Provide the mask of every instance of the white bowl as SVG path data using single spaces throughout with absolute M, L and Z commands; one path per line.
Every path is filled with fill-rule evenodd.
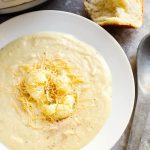
M 7 21 L 0 25 L 0 47 L 2 47 L 6 44 L 15 39 L 21 36 L 41 31 L 54 31 L 67 33 L 71 34 L 80 40 L 85 42 L 95 47 L 102 55 L 105 59 L 111 71 L 112 75 L 113 86 L 112 105 L 112 111 L 110 116 L 103 128 L 91 142 L 82 149 L 85 150 L 109 150 L 117 141 L 120 137 L 124 131 L 128 123 L 133 109 L 134 101 L 135 89 L 133 76 L 131 68 L 128 60 L 124 52 L 120 46 L 112 36 L 106 31 L 104 29 L 93 22 L 83 17 L 70 13 L 60 11 L 48 10 L 46 11 L 40 11 L 29 13 L 22 15 L 16 17 Z

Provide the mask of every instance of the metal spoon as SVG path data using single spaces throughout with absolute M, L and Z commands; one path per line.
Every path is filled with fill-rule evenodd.
M 150 34 L 144 37 L 139 45 L 137 55 L 137 83 L 138 81 L 137 89 L 138 95 L 136 107 L 132 125 L 128 143 L 127 150 L 138 150 L 141 142 L 141 139 L 143 135 L 145 127 L 149 112 L 150 112 Z M 150 134 L 149 137 L 150 139 Z

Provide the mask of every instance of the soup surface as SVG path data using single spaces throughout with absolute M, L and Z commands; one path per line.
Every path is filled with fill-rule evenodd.
M 0 49 L 0 71 L 1 69 L 0 81 L 0 141 L 12 150 L 70 150 L 75 150 L 79 149 L 90 142 L 101 129 L 109 115 L 111 108 L 111 92 L 112 88 L 111 81 L 111 75 L 106 63 L 100 54 L 93 48 L 69 35 L 63 33 L 47 32 L 42 32 L 22 37 L 10 43 L 3 48 Z

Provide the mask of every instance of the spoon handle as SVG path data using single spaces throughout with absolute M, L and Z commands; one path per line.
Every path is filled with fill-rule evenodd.
M 142 134 L 141 142 L 139 148 L 139 150 L 149 150 L 150 148 L 150 142 L 149 144 L 150 140 L 150 113 L 149 111 L 148 117 L 146 123 L 146 124 L 143 135 Z
M 149 100 L 150 98 L 146 96 L 142 93 L 138 92 L 138 96 L 135 112 L 132 125 L 129 138 L 127 148 L 127 150 L 138 150 L 139 148 L 140 142 L 141 144 L 141 138 L 143 134 L 147 118 L 148 114 L 150 111 L 150 100 Z

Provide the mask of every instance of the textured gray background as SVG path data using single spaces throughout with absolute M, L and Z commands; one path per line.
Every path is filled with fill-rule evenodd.
M 143 36 L 150 32 L 150 0 L 145 0 L 144 19 L 144 23 L 142 27 L 138 29 L 121 28 L 117 27 L 109 27 L 105 28 L 109 33 L 113 35 L 113 36 L 120 44 L 123 48 L 128 57 L 134 72 L 135 77 L 136 79 L 136 53 L 138 45 Z M 61 10 L 71 12 L 87 17 L 85 12 L 83 4 L 83 0 L 49 0 L 49 1 L 33 9 L 29 9 L 29 10 L 18 13 L 6 15 L 0 15 L 0 23 L 1 23 L 17 15 L 32 11 L 48 9 L 57 10 Z M 118 142 L 112 149 L 113 150 L 125 150 L 127 146 L 130 128 L 132 121 L 132 117 L 130 123 L 128 126 L 125 132 L 121 138 Z M 150 150 L 149 148 L 145 150 Z

